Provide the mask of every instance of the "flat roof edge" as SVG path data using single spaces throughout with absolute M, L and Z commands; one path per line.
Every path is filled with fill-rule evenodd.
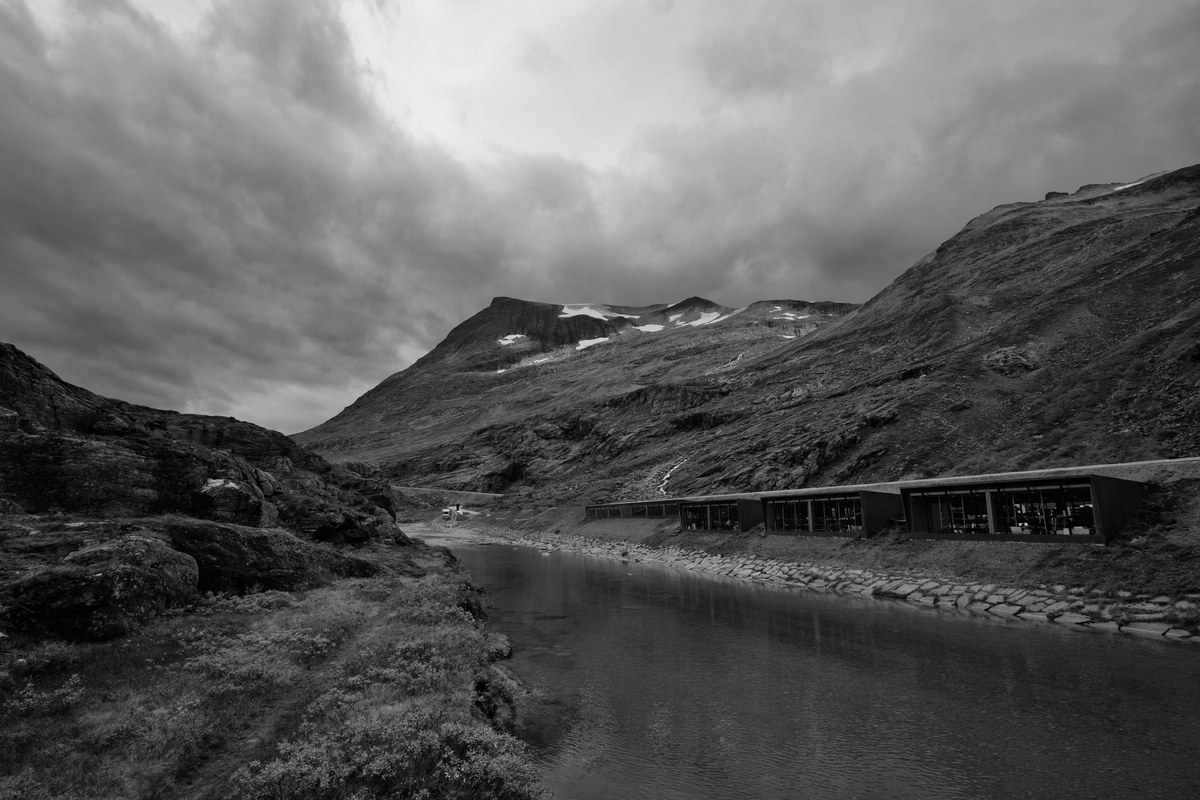
M 590 507 L 601 506 L 608 507 L 662 503 L 699 502 L 715 502 L 751 499 L 759 500 L 786 497 L 873 492 L 887 494 L 898 494 L 905 490 L 944 486 L 957 486 L 981 483 L 1000 483 L 1063 478 L 1119 480 L 1141 484 L 1146 482 L 1110 472 L 1134 467 L 1200 465 L 1200 456 L 1188 458 L 1116 463 L 972 475 L 950 476 L 850 485 L 810 487 L 727 494 L 683 496 L 586 504 Z

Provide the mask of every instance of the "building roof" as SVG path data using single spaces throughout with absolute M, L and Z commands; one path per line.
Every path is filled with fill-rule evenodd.
M 868 484 L 812 487 L 747 493 L 667 497 L 643 500 L 587 504 L 591 506 L 614 506 L 680 502 L 715 502 L 745 499 L 753 500 L 786 497 L 807 497 L 874 492 L 897 494 L 900 490 L 981 484 L 1014 483 L 1059 479 L 1088 479 L 1095 477 L 1138 480 L 1125 474 L 1133 470 L 1159 466 L 1184 466 L 1200 468 L 1200 457 L 1092 465 L 963 476 L 947 476 L 932 478 Z

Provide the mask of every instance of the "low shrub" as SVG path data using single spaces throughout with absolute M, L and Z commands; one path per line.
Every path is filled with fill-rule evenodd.
M 361 719 L 316 737 L 281 744 L 278 757 L 266 763 L 253 761 L 234 776 L 235 796 L 241 800 L 337 800 L 374 797 L 457 798 L 476 800 L 523 800 L 542 796 L 535 773 L 520 742 L 469 719 L 459 719 L 423 705 L 408 706 L 382 718 Z

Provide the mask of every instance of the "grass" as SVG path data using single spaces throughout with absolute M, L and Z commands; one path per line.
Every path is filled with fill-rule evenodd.
M 305 592 L 264 592 L 243 597 L 208 596 L 186 613 L 164 618 L 123 639 L 91 644 L 0 639 L 0 798 L 43 800 L 118 798 L 292 798 L 439 797 L 526 798 L 540 796 L 536 775 L 522 744 L 502 728 L 515 712 L 515 689 L 489 659 L 483 625 L 467 610 L 474 601 L 462 575 L 430 553 L 424 578 L 387 577 L 347 580 Z

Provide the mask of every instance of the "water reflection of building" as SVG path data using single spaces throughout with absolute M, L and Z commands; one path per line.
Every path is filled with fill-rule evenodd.
M 854 486 L 824 487 L 753 493 L 672 498 L 587 505 L 585 512 L 587 519 L 626 518 L 677 518 L 682 530 L 747 531 L 761 524 L 767 532 L 778 534 L 866 537 L 888 530 L 901 530 L 916 538 L 1105 542 L 1117 533 L 1130 515 L 1135 514 L 1146 492 L 1146 484 L 1097 472 L 1103 466 L 940 478 Z

